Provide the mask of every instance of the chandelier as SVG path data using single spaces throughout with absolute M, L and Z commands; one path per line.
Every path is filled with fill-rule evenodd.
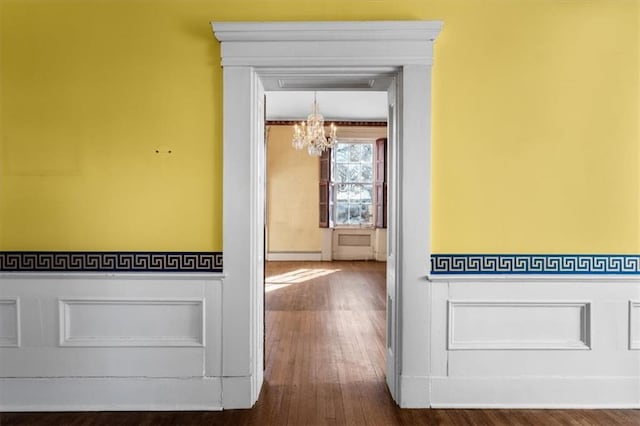
M 318 92 L 314 92 L 314 101 L 312 105 L 312 113 L 308 115 L 307 120 L 295 125 L 292 143 L 293 147 L 299 150 L 306 147 L 309 155 L 317 156 L 321 156 L 324 151 L 329 148 L 333 148 L 337 144 L 336 135 L 337 127 L 332 123 L 330 126 L 329 135 L 326 137 L 324 125 L 324 117 L 320 114 L 316 96 Z

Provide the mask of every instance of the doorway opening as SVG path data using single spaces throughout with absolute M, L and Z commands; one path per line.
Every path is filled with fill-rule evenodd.
M 270 399 L 269 387 L 277 387 L 288 394 L 287 398 L 295 401 L 304 395 L 290 391 L 296 389 L 303 394 L 327 391 L 340 400 L 347 396 L 341 394 L 353 382 L 377 391 L 379 399 L 390 399 L 385 386 L 385 354 L 387 314 L 386 279 L 386 152 L 388 103 L 386 92 L 344 91 L 266 91 L 266 127 L 265 316 L 265 398 Z M 293 126 L 310 112 L 311 102 L 316 96 L 327 127 L 332 123 L 337 126 L 337 145 L 322 156 L 313 156 L 292 146 Z M 322 203 L 324 189 L 330 202 Z M 329 179 L 323 186 L 322 177 Z

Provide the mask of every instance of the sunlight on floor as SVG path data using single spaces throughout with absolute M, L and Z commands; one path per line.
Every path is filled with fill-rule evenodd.
M 267 277 L 265 280 L 265 291 L 268 292 L 287 287 L 292 284 L 300 283 L 341 271 L 338 269 L 299 269 L 297 270 L 278 275 Z

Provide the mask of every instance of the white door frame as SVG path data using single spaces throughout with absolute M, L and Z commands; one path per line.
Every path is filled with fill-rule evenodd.
M 397 96 L 399 115 L 396 166 L 394 179 L 397 186 L 396 219 L 396 260 L 397 304 L 395 315 L 397 336 L 394 340 L 396 363 L 395 397 L 401 407 L 428 407 L 430 403 L 429 387 L 430 355 L 430 288 L 428 282 L 430 247 L 430 201 L 431 68 L 433 53 L 433 43 L 443 23 L 434 21 L 374 22 L 212 22 L 216 38 L 221 42 L 224 99 L 223 104 L 223 247 L 225 280 L 223 286 L 223 331 L 222 342 L 223 408 L 250 408 L 257 400 L 263 379 L 263 298 L 264 156 L 262 112 L 262 94 L 265 86 L 294 90 L 302 87 L 337 87 L 336 82 L 348 84 L 349 88 L 371 88 L 391 75 L 398 76 L 402 82 Z

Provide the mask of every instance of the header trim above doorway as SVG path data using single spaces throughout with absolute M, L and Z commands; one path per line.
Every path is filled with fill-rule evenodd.
M 433 58 L 432 43 L 442 28 L 442 21 L 382 21 L 372 22 L 335 21 L 325 22 L 212 22 L 212 27 L 216 38 L 222 43 L 221 56 L 223 66 L 303 66 L 351 66 L 356 67 L 414 65 L 431 65 Z

